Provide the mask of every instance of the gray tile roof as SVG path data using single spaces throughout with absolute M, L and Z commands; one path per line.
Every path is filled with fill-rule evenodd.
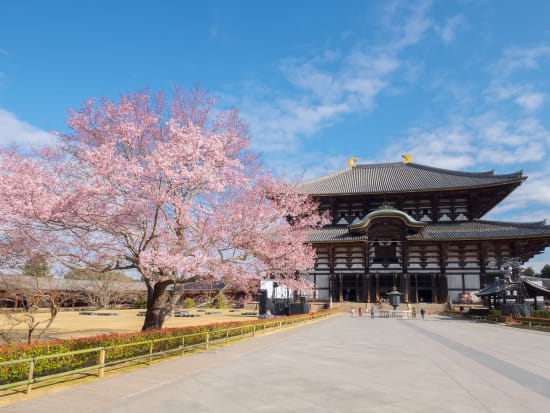
M 362 194 L 393 193 L 432 190 L 456 189 L 489 186 L 510 183 L 520 183 L 526 178 L 521 171 L 508 174 L 496 174 L 492 171 L 484 172 L 463 172 L 443 169 L 412 163 L 399 163 L 393 163 L 358 165 L 323 177 L 301 183 L 296 187 L 300 191 L 313 195 Z
M 426 241 L 430 240 L 439 241 L 461 240 L 476 239 L 474 240 L 491 239 L 531 238 L 546 237 L 550 238 L 550 226 L 546 225 L 544 221 L 532 223 L 518 223 L 502 222 L 478 220 L 452 223 L 428 224 L 416 234 L 407 236 L 410 241 Z M 313 231 L 309 234 L 308 242 L 317 243 L 347 241 L 362 241 L 368 239 L 366 235 L 356 234 L 350 233 L 347 226 L 328 226 Z
M 503 222 L 479 220 L 461 222 L 432 224 L 427 225 L 422 231 L 409 237 L 412 240 L 449 240 L 454 239 L 458 240 L 463 239 L 497 239 L 545 237 L 550 237 L 550 226 L 546 225 L 544 221 L 531 223 L 523 223 Z

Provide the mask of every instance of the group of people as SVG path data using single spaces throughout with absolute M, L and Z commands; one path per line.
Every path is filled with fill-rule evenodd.
M 373 305 L 371 305 L 370 309 L 370 313 L 371 319 L 375 319 L 375 310 Z M 358 311 L 357 312 L 359 317 L 363 317 L 363 312 L 362 307 L 358 307 Z M 355 316 L 355 308 L 351 307 L 349 311 L 352 318 Z M 421 308 L 420 311 L 421 318 L 424 319 L 425 317 L 425 313 L 426 313 L 424 308 Z M 416 310 L 413 306 L 412 310 L 412 318 L 416 318 Z M 368 309 L 368 304 L 367 307 Z
M 370 311 L 371 320 L 375 318 L 375 313 L 374 306 L 371 306 Z M 363 316 L 363 312 L 362 307 L 358 307 L 358 316 L 361 317 Z M 355 316 L 355 308 L 351 307 L 350 310 L 350 316 L 353 317 Z

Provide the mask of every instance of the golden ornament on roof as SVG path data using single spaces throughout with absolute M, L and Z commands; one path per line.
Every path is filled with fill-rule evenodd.
M 352 157 L 350 158 L 349 158 L 347 163 L 349 168 L 353 168 L 356 167 L 356 162 L 357 158 L 356 157 Z
M 403 159 L 404 157 L 403 163 L 407 164 L 412 162 L 412 155 L 411 155 L 407 153 L 401 155 L 402 157 Z

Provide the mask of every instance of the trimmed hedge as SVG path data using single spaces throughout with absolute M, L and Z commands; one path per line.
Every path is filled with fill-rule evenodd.
M 99 361 L 99 348 L 106 348 L 105 364 L 114 363 L 149 354 L 151 340 L 162 339 L 153 343 L 152 353 L 157 353 L 180 348 L 184 335 L 185 347 L 205 342 L 205 333 L 209 333 L 211 341 L 232 337 L 252 332 L 255 326 L 268 325 L 274 323 L 288 325 L 327 315 L 334 311 L 328 310 L 323 310 L 317 313 L 298 315 L 268 320 L 250 320 L 233 322 L 215 323 L 202 326 L 193 326 L 123 334 L 101 335 L 76 339 L 41 342 L 30 344 L 6 345 L 0 347 L 0 362 L 14 360 L 23 360 L 18 364 L 0 365 L 0 383 L 5 384 L 19 382 L 27 379 L 28 371 L 28 358 L 51 355 L 56 357 L 35 360 L 34 371 L 34 377 L 41 377 L 97 365 Z M 96 349 L 96 351 L 71 353 L 87 349 Z M 237 327 L 235 330 L 226 330 Z
M 549 318 L 550 320 L 550 310 L 533 310 L 532 313 L 532 317 L 537 318 Z

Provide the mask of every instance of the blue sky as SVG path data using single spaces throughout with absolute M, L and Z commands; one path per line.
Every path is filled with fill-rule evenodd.
M 221 107 L 237 106 L 251 127 L 253 149 L 262 152 L 264 164 L 288 178 L 317 176 L 345 168 L 348 157 L 355 156 L 360 163 L 401 161 L 401 153 L 411 153 L 414 162 L 457 170 L 511 172 L 522 169 L 529 179 L 486 218 L 515 221 L 538 221 L 550 217 L 550 165 L 547 161 L 550 150 L 550 2 L 545 0 L 409 1 L 324 1 L 320 0 L 236 1 L 20 1 L 3 1 L 0 16 L 0 146 L 16 141 L 22 146 L 40 145 L 52 139 L 48 131 L 63 130 L 68 108 L 77 108 L 89 97 L 111 97 L 146 88 L 169 91 L 175 83 L 187 89 L 198 83 L 217 98 Z M 527 263 L 537 269 L 550 261 L 549 252 Z

